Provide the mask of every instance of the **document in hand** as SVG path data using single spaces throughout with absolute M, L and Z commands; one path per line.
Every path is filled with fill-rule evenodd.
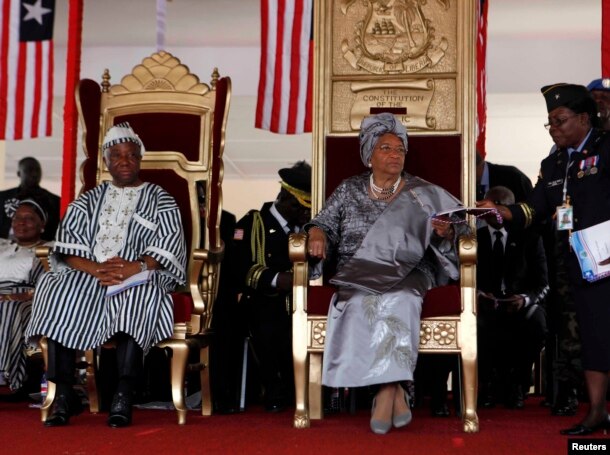
M 590 282 L 595 281 L 610 275 L 610 220 L 585 229 L 574 231 L 570 237 L 570 243 L 574 252 L 577 256 L 582 272 L 583 278 Z
M 499 212 L 495 209 L 486 208 L 482 207 L 457 207 L 455 208 L 439 212 L 432 215 L 432 218 L 440 217 L 446 215 L 458 214 L 463 217 L 466 214 L 474 215 L 477 218 L 493 214 L 500 224 L 502 221 L 502 217 Z
M 152 271 L 147 269 L 146 271 L 140 272 L 128 278 L 121 283 L 116 285 L 108 286 L 106 294 L 106 298 L 112 296 L 132 287 L 140 285 L 149 281 Z

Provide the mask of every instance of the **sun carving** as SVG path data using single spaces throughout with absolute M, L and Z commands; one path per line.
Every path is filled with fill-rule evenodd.
M 201 83 L 198 77 L 190 72 L 189 68 L 181 63 L 179 59 L 167 52 L 162 51 L 143 59 L 141 64 L 134 67 L 131 74 L 124 76 L 120 83 L 110 87 L 111 94 L 116 95 L 126 94 L 131 92 L 154 91 L 175 91 L 203 95 L 210 91 L 210 87 L 205 83 Z

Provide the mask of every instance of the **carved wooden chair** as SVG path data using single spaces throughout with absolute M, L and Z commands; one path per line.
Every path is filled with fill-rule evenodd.
M 475 3 L 471 0 L 456 3 L 428 2 L 424 12 L 431 22 L 438 21 L 437 34 L 451 41 L 451 56 L 440 63 L 446 70 L 424 67 L 413 66 L 407 69 L 398 63 L 384 62 L 374 54 L 361 55 L 349 49 L 350 44 L 361 51 L 365 47 L 358 32 L 369 33 L 363 25 L 372 17 L 372 2 L 337 2 L 321 0 L 314 10 L 314 39 L 317 43 L 314 59 L 314 105 L 312 213 L 318 212 L 326 199 L 343 179 L 363 172 L 356 129 L 364 115 L 386 111 L 398 114 L 409 130 L 409 149 L 404 165 L 408 172 L 445 188 L 467 205 L 473 204 L 475 183 L 475 102 L 474 83 Z M 460 363 L 463 431 L 476 432 L 479 428 L 476 406 L 477 381 L 476 308 L 476 241 L 474 236 L 459 238 L 460 282 L 428 291 L 423 305 L 419 353 L 459 353 Z M 308 428 L 311 419 L 321 419 L 323 415 L 321 376 L 328 309 L 334 288 L 325 284 L 330 275 L 309 283 L 306 234 L 293 234 L 288 245 L 294 268 L 293 297 L 293 350 L 295 377 L 296 410 L 293 423 L 296 428 Z M 377 105 L 374 100 L 384 99 L 388 92 L 398 102 Z M 431 63 L 424 54 L 420 62 Z M 400 101 L 412 98 L 420 101 Z
M 101 85 L 91 80 L 81 80 L 77 92 L 77 101 L 83 133 L 83 145 L 86 157 L 81 169 L 82 191 L 89 190 L 101 182 L 111 178 L 99 152 L 104 133 L 113 124 L 128 121 L 146 146 L 146 152 L 142 160 L 140 173 L 142 180 L 158 184 L 168 191 L 176 200 L 180 209 L 189 254 L 186 286 L 173 294 L 174 308 L 174 332 L 172 337 L 161 342 L 158 347 L 171 349 L 171 383 L 173 403 L 177 411 L 179 424 L 185 424 L 187 410 L 184 395 L 184 381 L 187 368 L 200 370 L 203 415 L 212 415 L 209 365 L 210 327 L 224 247 L 219 232 L 222 197 L 223 155 L 225 132 L 230 98 L 231 82 L 229 78 L 219 78 L 216 68 L 210 85 L 204 83 L 175 57 L 164 51 L 147 57 L 117 84 L 111 85 L 108 70 L 104 75 Z M 100 411 L 95 380 L 96 357 L 91 350 L 87 355 L 90 410 L 94 412 Z M 42 409 L 42 418 L 45 419 L 54 397 L 54 386 L 50 383 L 48 395 Z M 199 362 L 194 365 L 187 365 L 189 349 L 199 350 Z
M 476 245 L 474 237 L 464 237 L 459 240 L 460 269 L 461 277 L 460 282 L 436 288 L 428 292 L 423 304 L 419 353 L 450 353 L 459 354 L 461 359 L 461 373 L 464 431 L 477 431 L 476 398 L 477 383 L 476 370 L 476 320 L 475 281 Z M 293 321 L 293 348 L 295 377 L 296 409 L 293 426 L 300 428 L 309 426 L 309 418 L 320 419 L 323 415 L 321 374 L 328 309 L 335 288 L 323 282 L 308 283 L 307 238 L 305 234 L 292 234 L 290 242 L 290 253 L 294 266 Z M 455 137 L 411 136 L 409 140 L 409 151 L 406 158 L 405 169 L 410 173 L 442 186 L 459 198 L 461 172 L 459 143 Z M 345 178 L 366 171 L 360 160 L 358 137 L 328 138 L 326 152 L 326 197 Z M 437 150 L 438 161 L 429 159 L 428 150 Z

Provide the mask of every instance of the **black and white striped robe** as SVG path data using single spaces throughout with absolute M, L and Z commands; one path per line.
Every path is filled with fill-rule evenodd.
M 13 390 L 17 390 L 21 387 L 26 376 L 26 345 L 24 334 L 27 325 L 30 319 L 32 300 L 20 301 L 7 300 L 0 302 L 0 370 L 9 386 Z M 14 250 L 19 249 L 20 255 L 15 264 L 9 257 L 3 256 L 0 274 L 0 294 L 17 294 L 33 290 L 35 284 L 43 271 L 42 263 L 35 257 L 33 250 L 26 248 L 18 247 L 16 243 L 0 238 L 0 248 Z M 28 269 L 20 271 L 14 270 L 24 267 Z M 23 276 L 17 280 L 15 276 Z
M 170 294 L 177 285 L 185 282 L 186 250 L 179 209 L 173 197 L 156 184 L 143 183 L 136 209 L 128 223 L 126 241 L 117 255 L 131 262 L 144 255 L 154 257 L 163 268 L 155 271 L 147 283 L 130 288 L 110 297 L 105 296 L 106 290 L 93 275 L 70 268 L 65 264 L 53 265 L 53 271 L 43 275 L 38 284 L 34 298 L 31 321 L 26 330 L 26 337 L 46 336 L 69 348 L 84 350 L 97 347 L 119 332 L 128 333 L 145 351 L 155 344 L 171 335 L 173 331 L 173 306 Z M 99 219 L 106 194 L 115 187 L 106 182 L 87 192 L 71 203 L 59 229 L 53 252 L 54 256 L 68 255 L 81 257 L 98 262 L 94 254 L 97 233 L 99 229 Z

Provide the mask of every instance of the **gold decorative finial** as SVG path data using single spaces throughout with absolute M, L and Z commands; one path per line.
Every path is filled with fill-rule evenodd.
M 211 75 L 211 80 L 210 85 L 213 91 L 214 90 L 216 89 L 217 82 L 220 77 L 220 75 L 217 67 L 215 67 Z
M 109 90 L 111 77 L 108 69 L 105 69 L 102 78 L 102 82 L 101 84 L 103 93 L 107 93 Z

